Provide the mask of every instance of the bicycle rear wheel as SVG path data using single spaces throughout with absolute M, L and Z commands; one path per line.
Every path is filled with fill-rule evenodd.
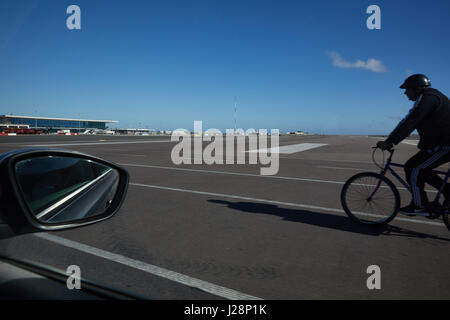
M 342 189 L 341 194 L 341 203 L 346 214 L 353 220 L 359 223 L 369 225 L 380 225 L 389 223 L 397 215 L 400 205 L 400 196 L 396 187 L 388 178 L 384 177 L 377 173 L 368 172 L 364 172 L 356 175 L 347 180 Z

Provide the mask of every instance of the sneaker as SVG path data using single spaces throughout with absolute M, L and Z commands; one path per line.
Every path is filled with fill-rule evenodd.
M 422 216 L 426 217 L 430 216 L 429 212 L 428 211 L 425 207 L 417 207 L 413 204 L 408 205 L 399 209 L 399 213 L 404 215 L 411 216 Z

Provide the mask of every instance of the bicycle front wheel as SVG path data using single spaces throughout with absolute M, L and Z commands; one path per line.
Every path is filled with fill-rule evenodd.
M 353 220 L 361 224 L 380 225 L 389 223 L 397 215 L 400 205 L 400 196 L 398 191 L 394 184 L 387 178 L 377 173 L 367 172 L 363 172 L 351 177 L 344 185 L 341 192 L 341 203 L 346 214 Z

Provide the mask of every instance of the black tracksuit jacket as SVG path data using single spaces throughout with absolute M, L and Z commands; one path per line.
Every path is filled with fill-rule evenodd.
M 450 102 L 448 98 L 438 90 L 431 88 L 426 88 L 422 94 L 418 99 L 409 113 L 397 126 L 387 138 L 386 142 L 397 144 L 410 135 L 416 128 L 419 134 L 420 138 L 418 149 L 432 149 L 437 146 L 450 146 Z

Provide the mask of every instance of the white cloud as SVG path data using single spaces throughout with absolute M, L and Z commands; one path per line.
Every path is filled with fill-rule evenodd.
M 368 70 L 375 72 L 385 72 L 388 70 L 387 69 L 382 62 L 382 61 L 371 58 L 366 61 L 358 60 L 354 62 L 349 62 L 344 60 L 339 53 L 335 52 L 330 52 L 329 55 L 332 60 L 334 66 L 342 68 L 360 68 Z

